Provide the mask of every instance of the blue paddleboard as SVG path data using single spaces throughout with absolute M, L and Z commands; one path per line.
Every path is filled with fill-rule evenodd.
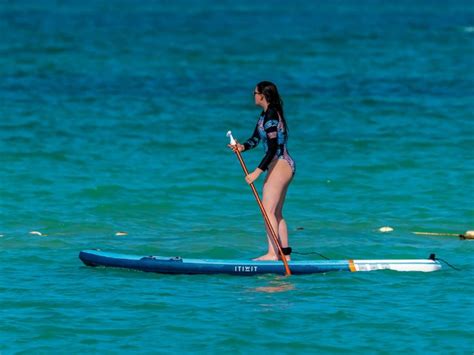
M 144 256 L 121 254 L 96 250 L 85 250 L 80 252 L 79 257 L 85 265 L 121 268 L 166 274 L 226 274 L 246 276 L 262 274 L 285 274 L 285 268 L 281 261 L 224 260 L 214 259 L 190 259 L 178 257 Z M 395 260 L 338 260 L 290 261 L 289 266 L 292 274 L 297 275 L 306 274 L 323 273 L 335 271 L 349 271 L 347 272 L 382 270 L 411 271 L 418 271 L 427 272 L 439 270 L 441 266 L 438 261 L 430 259 L 413 259 L 407 260 L 397 259 Z

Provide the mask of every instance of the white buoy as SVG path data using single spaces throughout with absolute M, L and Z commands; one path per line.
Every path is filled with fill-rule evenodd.
M 379 228 L 380 233 L 381 232 L 384 233 L 392 232 L 394 229 L 388 226 L 383 227 Z
M 129 234 L 126 232 L 117 232 L 116 231 L 115 236 L 125 236 Z
M 472 231 L 466 231 L 464 235 L 463 234 L 464 239 L 474 239 L 474 230 L 470 230 Z
M 37 231 L 31 231 L 28 233 L 32 235 L 43 236 L 43 234 L 41 232 Z

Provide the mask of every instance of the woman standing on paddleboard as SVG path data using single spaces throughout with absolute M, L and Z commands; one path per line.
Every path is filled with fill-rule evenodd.
M 258 167 L 245 178 L 248 184 L 254 183 L 264 171 L 268 170 L 263 187 L 263 204 L 273 229 L 278 236 L 283 251 L 288 261 L 290 258 L 291 248 L 288 247 L 288 236 L 287 225 L 282 213 L 284 203 L 288 187 L 295 173 L 295 163 L 287 151 L 288 130 L 283 111 L 283 103 L 278 92 L 276 85 L 268 81 L 258 83 L 253 93 L 256 106 L 261 106 L 263 110 L 258 120 L 253 134 L 243 145 L 238 143 L 236 147 L 230 147 L 241 152 L 255 148 L 261 141 L 264 148 L 265 154 Z M 279 255 L 277 247 L 274 243 L 267 228 L 268 253 L 254 260 L 279 260 Z

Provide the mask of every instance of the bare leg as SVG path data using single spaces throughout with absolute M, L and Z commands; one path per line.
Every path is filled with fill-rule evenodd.
M 280 241 L 281 245 L 283 248 L 288 247 L 288 232 L 287 225 L 282 213 L 284 201 L 285 201 L 286 195 L 288 188 L 289 185 L 286 185 L 278 205 L 277 207 L 276 214 L 275 213 L 278 223 L 278 234 Z
M 267 211 L 268 205 L 266 207 L 264 201 L 264 206 L 267 212 L 269 218 L 272 224 L 273 230 L 276 232 L 280 242 L 282 248 L 288 247 L 288 234 L 287 225 L 282 213 L 283 206 L 288 188 L 289 184 L 287 184 L 284 188 L 282 192 L 275 211 L 272 213 Z M 268 247 L 268 251 L 266 255 L 272 260 L 281 258 L 278 252 L 278 249 L 270 235 L 270 232 L 266 226 L 267 233 Z M 287 260 L 291 260 L 289 256 L 286 256 Z M 276 220 L 276 225 L 273 219 L 274 216 Z
M 281 244 L 284 247 L 288 246 L 288 234 L 285 220 L 283 219 L 282 212 L 284 202 L 289 183 L 291 182 L 293 174 L 290 166 L 285 160 L 279 159 L 270 168 L 264 184 L 263 193 L 263 204 L 269 219 L 271 225 L 273 229 L 278 236 Z M 278 248 L 274 243 L 269 231 L 267 228 L 268 250 L 267 254 L 253 260 L 279 260 Z M 287 260 L 290 260 L 289 256 L 287 256 Z

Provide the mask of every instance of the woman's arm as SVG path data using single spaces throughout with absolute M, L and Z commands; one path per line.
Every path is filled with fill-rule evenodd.
M 243 145 L 245 149 L 243 150 L 249 150 L 254 148 L 259 144 L 260 138 L 258 130 L 258 124 L 257 124 L 252 135 Z
M 267 170 L 270 163 L 273 159 L 277 151 L 278 145 L 278 129 L 279 119 L 277 111 L 273 109 L 269 109 L 266 114 L 264 120 L 264 129 L 266 133 L 267 139 L 267 144 L 268 148 L 265 155 L 262 160 L 258 167 L 260 169 L 263 171 Z

